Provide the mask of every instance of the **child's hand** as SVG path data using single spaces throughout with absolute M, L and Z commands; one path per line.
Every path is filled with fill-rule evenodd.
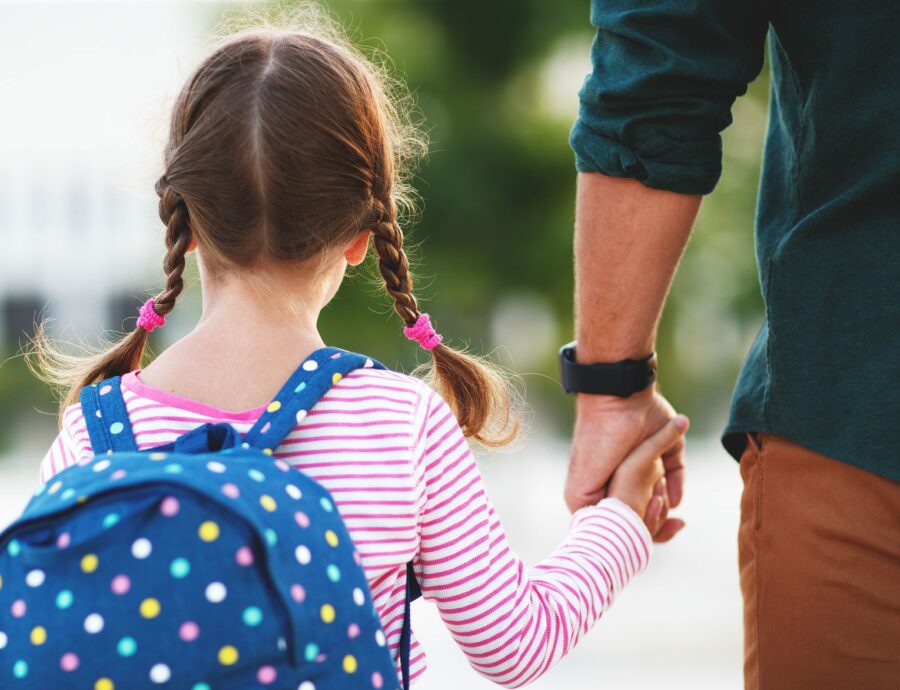
M 665 480 L 665 470 L 661 456 L 681 438 L 689 426 L 689 420 L 684 415 L 678 415 L 636 447 L 620 464 L 610 480 L 608 495 L 619 499 L 631 507 L 637 514 L 642 516 L 655 542 L 666 542 L 683 528 L 685 523 L 678 519 L 667 519 L 668 501 Z

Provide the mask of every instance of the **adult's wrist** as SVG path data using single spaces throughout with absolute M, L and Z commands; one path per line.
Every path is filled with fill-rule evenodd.
M 627 398 L 652 386 L 656 379 L 657 363 L 655 351 L 638 359 L 628 359 L 611 362 L 585 362 L 578 355 L 578 345 L 576 340 L 561 346 L 559 353 L 560 382 L 566 393 L 612 396 Z
M 586 414 L 601 414 L 608 412 L 636 409 L 651 405 L 656 395 L 656 385 L 654 382 L 644 390 L 637 392 L 626 398 L 610 395 L 579 393 L 575 395 L 576 401 L 576 411 L 579 415 Z

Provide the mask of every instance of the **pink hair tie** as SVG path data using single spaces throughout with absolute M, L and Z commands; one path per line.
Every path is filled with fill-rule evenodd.
M 431 350 L 438 346 L 443 338 L 441 335 L 437 334 L 430 321 L 430 316 L 426 313 L 421 313 L 413 326 L 404 327 L 404 334 L 411 340 L 416 340 L 423 349 L 427 350 Z
M 165 325 L 165 317 L 156 313 L 154 299 L 150 298 L 139 308 L 139 317 L 137 321 L 137 326 L 145 329 L 150 333 L 156 328 Z

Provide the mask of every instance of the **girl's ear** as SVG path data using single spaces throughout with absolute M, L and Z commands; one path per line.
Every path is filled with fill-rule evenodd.
M 344 256 L 349 265 L 356 266 L 360 264 L 365 258 L 367 252 L 371 231 L 365 230 L 358 235 L 350 244 L 345 251 Z

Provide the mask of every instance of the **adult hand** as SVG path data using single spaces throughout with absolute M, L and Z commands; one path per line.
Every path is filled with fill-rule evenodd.
M 577 414 L 564 499 L 572 512 L 583 506 L 596 503 L 607 495 L 607 484 L 614 471 L 633 449 L 664 426 L 676 413 L 666 399 L 652 387 L 626 398 L 585 394 L 577 395 Z M 680 436 L 662 455 L 665 472 L 666 495 L 665 508 L 677 506 L 682 499 L 685 473 L 685 439 Z M 657 518 L 658 525 L 654 535 L 654 542 L 666 542 L 685 526 L 682 520 L 668 517 L 663 514 Z

